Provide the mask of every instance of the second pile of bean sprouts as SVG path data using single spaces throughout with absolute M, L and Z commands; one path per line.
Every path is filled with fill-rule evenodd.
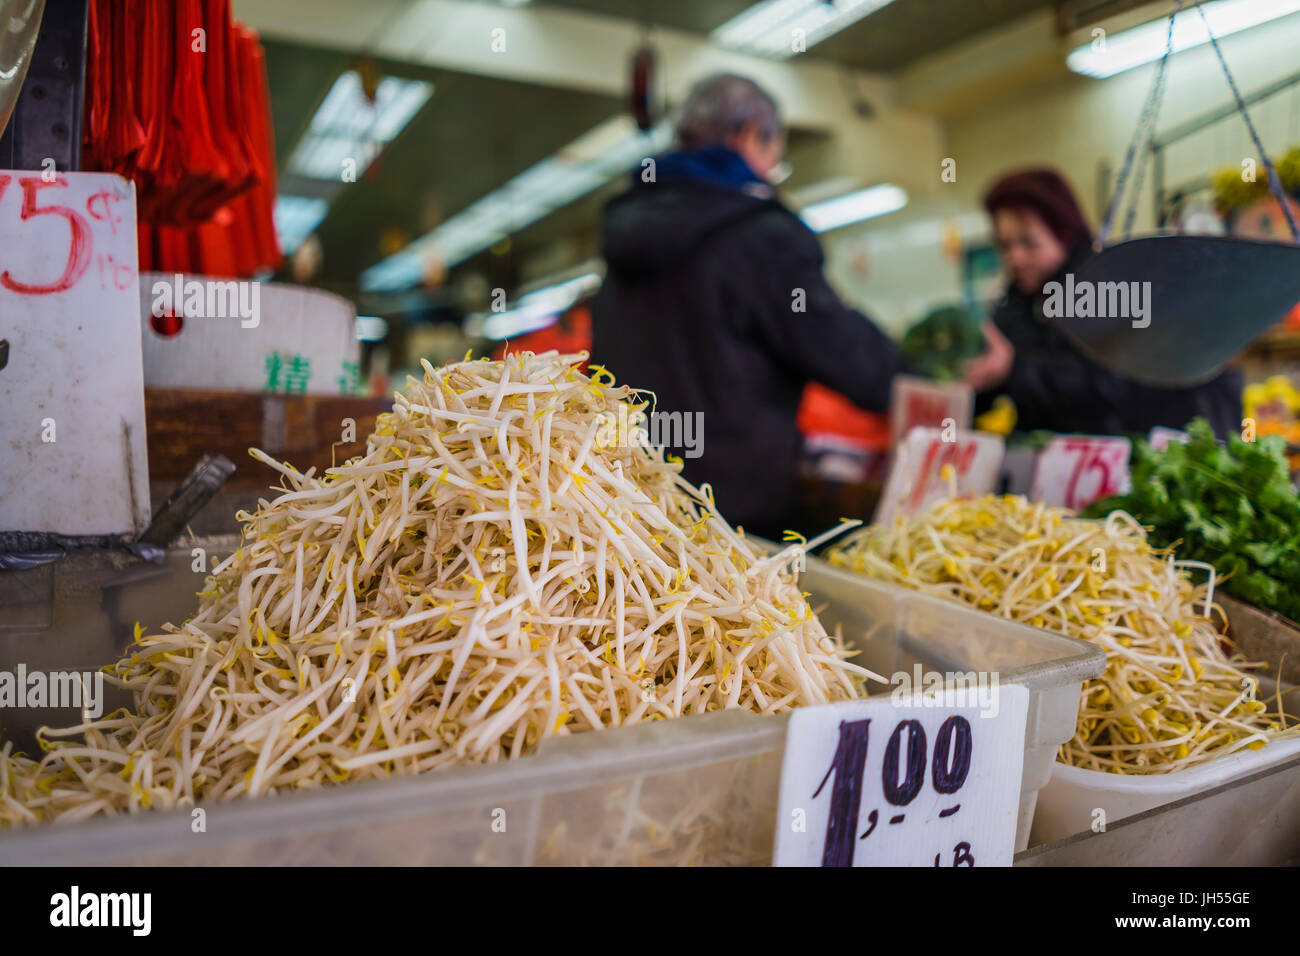
M 1105 675 L 1084 683 L 1076 735 L 1061 748 L 1060 760 L 1076 767 L 1120 773 L 1161 773 L 1179 770 L 1244 748 L 1257 749 L 1286 730 L 1280 703 L 1271 709 L 1258 693 L 1258 665 L 1222 649 L 1224 614 L 1213 602 L 1212 580 L 1194 586 L 1184 563 L 1149 545 L 1142 525 L 1124 512 L 1114 511 L 1104 520 L 1083 520 L 1062 509 L 1031 503 L 1021 496 L 987 496 L 973 500 L 944 499 L 919 514 L 857 531 L 828 554 L 834 564 L 915 589 L 956 599 L 997 615 L 1097 643 L 1107 652 Z

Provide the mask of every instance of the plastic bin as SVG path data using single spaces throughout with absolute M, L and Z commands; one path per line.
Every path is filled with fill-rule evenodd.
M 1300 755 L 1300 737 L 1273 741 L 1260 750 L 1236 752 L 1187 769 L 1166 774 L 1146 775 L 1121 775 L 1057 764 L 1052 769 L 1051 778 L 1042 791 L 1032 829 L 1033 845 L 1056 841 L 1091 829 L 1098 809 L 1103 810 L 1107 824 L 1249 777 Z M 1221 824 L 1211 821 L 1207 824 L 1211 830 L 1220 830 Z
M 1151 775 L 1120 775 L 1055 764 L 1050 781 L 1041 793 L 1030 841 L 1035 845 L 1054 841 L 1092 829 L 1096 809 L 1103 810 L 1107 824 L 1255 775 L 1300 755 L 1300 737 L 1277 740 L 1256 751 L 1239 751 L 1181 771 Z M 1298 674 L 1294 662 L 1300 655 L 1300 633 L 1288 620 L 1235 600 L 1224 594 L 1216 597 L 1224 609 L 1238 647 L 1247 658 L 1265 662 L 1281 675 L 1284 695 Z M 1208 820 L 1201 836 L 1208 839 L 1237 825 L 1231 820 Z M 1275 680 L 1260 678 L 1260 700 L 1272 701 L 1277 686 Z
M 787 717 L 723 712 L 546 740 L 537 754 L 516 760 L 244 801 L 71 824 L 0 831 L 0 863 L 25 865 L 492 864 L 765 864 L 771 858 Z M 855 660 L 886 676 L 920 665 L 929 671 L 996 671 L 1002 682 L 1021 682 L 1031 689 L 1016 848 L 1026 846 L 1038 790 L 1046 783 L 1056 750 L 1073 732 L 1081 683 L 1104 669 L 1103 653 L 1087 643 L 1009 622 L 946 601 L 866 579 L 810 558 L 801 582 L 825 623 L 863 651 Z M 177 588 L 194 592 L 188 548 L 169 558 L 168 573 L 133 582 L 114 578 L 112 601 L 88 601 L 100 610 L 175 605 Z M 49 667 L 58 664 L 59 629 L 81 633 L 64 656 L 85 658 L 86 630 L 56 605 L 51 629 L 0 632 L 0 667 L 10 667 L 36 644 Z M 131 615 L 113 611 L 111 632 L 123 627 L 117 647 L 130 635 Z

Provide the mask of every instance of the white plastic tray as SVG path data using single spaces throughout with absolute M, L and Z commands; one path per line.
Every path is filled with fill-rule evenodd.
M 1300 755 L 1300 736 L 1272 742 L 1260 749 L 1239 751 L 1181 771 L 1155 775 L 1115 774 L 1058 764 L 1053 765 L 1050 780 L 1040 793 L 1037 812 L 1033 822 L 1031 845 L 1051 842 L 1092 829 L 1096 819 L 1108 824 L 1252 775 Z M 1098 809 L 1104 812 L 1104 817 L 1097 816 Z
M 1300 738 L 1291 737 L 1272 742 L 1258 750 L 1243 750 L 1179 772 L 1151 775 L 1120 775 L 1055 764 L 1048 784 L 1042 790 L 1031 836 L 1031 845 L 1051 842 L 1094 829 L 1094 820 L 1103 819 L 1108 824 L 1252 776 L 1300 755 Z M 1300 647 L 1300 633 L 1290 621 L 1220 594 L 1216 599 L 1226 612 L 1233 637 L 1245 658 L 1266 663 L 1281 679 L 1284 693 L 1292 687 L 1297 673 L 1294 662 Z M 1240 822 L 1216 818 L 1206 823 L 1201 839 L 1224 837 L 1244 825 Z M 1263 675 L 1259 682 L 1259 699 L 1272 703 L 1277 684 L 1274 679 Z M 1104 818 L 1095 811 L 1104 810 Z

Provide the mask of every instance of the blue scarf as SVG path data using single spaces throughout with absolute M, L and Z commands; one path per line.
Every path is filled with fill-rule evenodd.
M 656 179 L 661 182 L 685 181 L 706 183 L 749 191 L 755 186 L 768 187 L 767 183 L 755 174 L 740 154 L 725 146 L 718 145 L 665 154 L 656 160 Z M 640 170 L 636 170 L 633 177 L 639 178 Z

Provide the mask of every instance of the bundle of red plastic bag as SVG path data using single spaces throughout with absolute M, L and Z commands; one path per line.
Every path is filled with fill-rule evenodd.
M 275 167 L 264 54 L 255 32 L 231 20 L 230 0 L 91 0 L 87 56 L 83 168 L 115 172 L 134 180 L 137 190 L 141 269 L 242 277 L 277 267 L 283 258 L 274 231 Z

